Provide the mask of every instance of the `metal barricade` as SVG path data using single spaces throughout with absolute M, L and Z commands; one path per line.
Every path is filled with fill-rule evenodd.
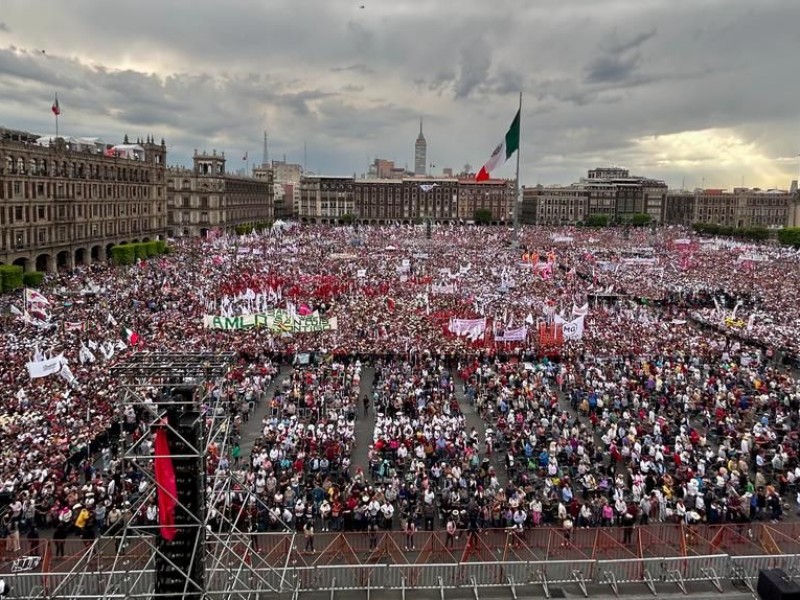
M 562 560 L 537 563 L 530 563 L 538 565 L 535 569 L 539 570 L 545 575 L 547 580 L 551 583 L 569 583 L 576 581 L 576 572 L 581 574 L 583 580 L 591 580 L 593 576 L 596 561 L 592 560 L 574 560 L 572 561 Z
M 765 569 L 781 569 L 789 573 L 795 567 L 800 559 L 800 554 L 789 554 L 787 555 L 766 555 L 744 556 L 736 556 L 730 557 L 730 576 L 737 578 L 742 577 L 751 582 L 756 581 L 760 570 Z
M 341 564 L 337 565 L 320 565 L 312 568 L 317 569 L 317 580 L 318 589 L 329 589 L 333 588 L 347 590 L 359 590 L 374 587 L 379 580 L 380 572 L 386 568 L 380 565 L 362 565 Z M 371 582 L 368 587 L 367 581 Z
M 524 572 L 526 562 L 519 561 L 517 562 L 476 562 L 462 563 L 461 581 L 472 582 L 478 587 L 508 586 L 507 579 L 510 573 Z
M 443 586 L 447 588 L 459 587 L 469 582 L 464 580 L 459 572 L 462 565 L 457 564 L 433 564 L 411 565 L 389 565 L 389 580 L 392 584 L 388 586 L 380 586 L 380 580 L 374 580 L 375 587 L 390 587 L 394 589 L 400 589 L 404 587 L 408 589 L 437 589 Z

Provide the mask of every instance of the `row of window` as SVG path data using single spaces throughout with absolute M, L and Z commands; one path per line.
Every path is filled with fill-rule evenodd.
M 140 182 L 149 183 L 151 179 L 150 170 L 145 168 L 127 167 L 78 162 L 56 161 L 49 161 L 45 159 L 30 158 L 27 162 L 23 157 L 14 157 L 7 155 L 4 162 L 4 175 L 81 178 L 111 180 L 117 180 L 127 182 Z M 156 178 L 160 182 L 163 178 L 163 173 L 159 172 Z
M 151 214 L 149 203 L 125 203 L 121 204 L 93 203 L 94 204 L 48 205 L 0 207 L 0 224 L 29 224 L 44 221 L 130 217 L 134 216 Z M 161 206 L 157 204 L 156 213 L 161 213 Z
M 64 226 L 9 230 L 0 235 L 0 248 L 17 250 L 24 249 L 30 246 L 42 246 L 47 244 L 60 243 L 90 242 L 102 236 L 106 237 L 120 235 L 144 233 L 151 231 L 158 231 L 164 228 L 166 224 L 154 222 L 150 227 L 146 220 L 134 221 L 129 222 L 121 221 L 114 221 L 101 224 L 94 223 L 72 227 Z
M 5 186 L 0 183 L 0 199 L 54 199 L 63 200 L 79 198 L 96 199 L 118 199 L 151 198 L 150 186 L 140 185 L 107 185 L 71 183 L 66 184 L 60 183 L 29 182 L 23 181 L 8 181 Z M 157 197 L 164 197 L 162 188 L 158 187 Z

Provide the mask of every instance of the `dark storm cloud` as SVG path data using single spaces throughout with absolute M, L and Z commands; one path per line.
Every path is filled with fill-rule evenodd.
M 595 59 L 587 68 L 587 82 L 592 83 L 618 83 L 631 80 L 635 76 L 642 59 L 641 54 L 636 50 L 656 35 L 656 29 L 639 34 L 628 40 L 624 41 L 615 40 L 611 42 L 605 54 Z
M 492 60 L 490 49 L 484 40 L 480 39 L 466 45 L 461 52 L 458 77 L 455 83 L 455 99 L 467 97 L 479 86 L 485 83 L 489 75 Z
M 374 73 L 373 69 L 363 64 L 351 64 L 353 65 L 331 67 L 330 71 L 335 73 L 350 72 L 354 72 L 366 75 L 370 75 Z
M 332 174 L 362 170 L 365 154 L 411 162 L 419 114 L 425 114 L 425 134 L 438 166 L 478 164 L 498 141 L 516 107 L 518 91 L 523 91 L 523 177 L 536 181 L 571 181 L 596 162 L 652 165 L 656 177 L 664 156 L 641 155 L 641 139 L 712 128 L 732 132 L 767 156 L 789 156 L 797 151 L 796 99 L 800 94 L 796 68 L 800 1 L 776 0 L 755 5 L 749 0 L 569 0 L 540 0 L 536 2 L 460 0 L 458 4 L 396 0 L 370 3 L 363 10 L 355 0 L 229 0 L 223 3 L 206 0 L 140 0 L 135 3 L 100 3 L 90 0 L 55 3 L 46 11 L 31 12 L 29 0 L 3 0 L 3 23 L 13 23 L 13 30 L 3 29 L 3 43 L 15 46 L 0 50 L 0 123 L 46 132 L 51 126 L 49 106 L 57 90 L 64 110 L 63 126 L 77 135 L 151 134 L 167 137 L 173 159 L 189 156 L 192 148 L 260 149 L 262 129 L 269 129 L 271 148 L 299 161 L 303 139 L 315 150 L 315 168 Z

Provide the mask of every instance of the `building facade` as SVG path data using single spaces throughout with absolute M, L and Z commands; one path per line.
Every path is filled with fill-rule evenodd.
M 606 216 L 610 221 L 614 219 L 617 211 L 617 188 L 611 184 L 598 181 L 591 181 L 581 184 L 573 184 L 569 186 L 536 187 L 523 189 L 521 212 L 521 222 L 527 224 L 550 225 L 558 225 L 582 223 L 590 216 L 599 215 Z
M 614 213 L 608 213 L 606 203 L 601 201 L 607 196 L 603 193 L 599 193 L 597 207 L 599 212 L 594 212 L 590 206 L 589 214 L 608 214 L 615 222 L 623 222 L 635 214 L 647 214 L 653 223 L 660 223 L 663 219 L 664 203 L 668 188 L 665 182 L 639 176 L 631 176 L 628 170 L 615 167 L 604 167 L 590 170 L 583 182 L 590 186 L 609 186 L 615 191 Z
M 360 180 L 356 182 L 355 191 L 356 217 L 362 222 L 394 222 L 409 223 L 420 220 L 451 221 L 457 219 L 458 181 L 453 179 L 427 179 L 423 181 L 411 178 L 400 180 Z
M 687 190 L 670 190 L 666 197 L 664 207 L 664 215 L 663 222 L 666 224 L 687 226 L 691 226 L 695 221 L 695 193 Z
M 501 179 L 494 179 L 478 182 L 473 178 L 460 178 L 458 182 L 458 208 L 457 215 L 458 219 L 466 221 L 473 220 L 479 211 L 488 211 L 492 222 L 500 224 L 513 223 L 514 219 L 514 196 L 515 190 L 513 181 Z
M 112 246 L 123 243 L 164 239 L 167 234 L 166 171 L 166 145 L 149 138 L 116 146 L 107 145 L 97 139 L 61 138 L 46 141 L 31 133 L 0 128 L 0 263 L 21 265 L 24 269 L 50 272 L 105 260 Z
M 668 188 L 664 182 L 642 177 L 630 176 L 627 170 L 618 168 L 599 168 L 588 171 L 588 176 L 577 183 L 567 186 L 524 188 L 521 209 L 521 219 L 523 223 L 552 225 L 580 223 L 593 216 L 606 216 L 610 222 L 623 222 L 636 214 L 648 214 L 654 223 L 662 222 Z
M 274 221 L 274 211 L 272 170 L 266 169 L 257 178 L 227 174 L 225 154 L 214 151 L 210 154 L 194 152 L 193 169 L 169 168 L 167 192 L 168 200 L 168 227 L 170 236 L 197 236 L 204 237 L 212 230 L 233 231 L 236 226 Z
M 694 195 L 694 213 L 692 222 L 715 224 L 730 227 L 744 228 L 753 227 L 780 228 L 790 224 L 793 214 L 793 196 L 789 192 L 781 190 L 768 190 L 736 188 L 731 192 L 719 189 L 697 190 Z M 670 204 L 673 200 L 669 198 L 666 203 Z
M 316 223 L 336 223 L 344 219 L 355 218 L 356 213 L 354 192 L 355 184 L 355 179 L 351 177 L 321 176 L 303 177 L 300 183 L 300 203 L 298 216 L 309 222 Z
M 405 168 L 399 167 L 395 165 L 394 161 L 384 159 L 376 158 L 369 166 L 366 178 L 369 179 L 403 179 L 414 174 L 407 172 Z
M 791 184 L 790 191 L 791 200 L 789 218 L 787 225 L 789 227 L 800 227 L 800 190 L 797 180 L 793 180 Z
M 345 219 L 363 223 L 412 223 L 416 221 L 431 219 L 438 222 L 469 221 L 474 218 L 476 210 L 490 210 L 493 223 L 512 222 L 514 184 L 505 180 L 493 180 L 478 183 L 473 180 L 460 180 L 455 178 L 357 179 L 346 177 L 305 177 L 301 183 L 301 211 L 298 216 L 303 222 L 320 223 L 335 223 Z
M 295 163 L 290 163 L 285 160 L 273 160 L 271 165 L 274 176 L 274 193 L 276 218 L 286 219 L 291 217 L 299 212 L 300 192 L 300 182 L 303 175 L 303 169 L 302 165 Z
M 427 172 L 427 143 L 423 133 L 423 123 L 421 118 L 420 121 L 420 128 L 418 136 L 415 143 L 414 164 L 414 176 L 425 176 Z

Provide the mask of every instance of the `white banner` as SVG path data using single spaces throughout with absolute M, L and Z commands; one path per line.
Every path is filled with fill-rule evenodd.
M 436 294 L 451 294 L 455 293 L 455 285 L 451 284 L 440 284 L 442 285 L 433 284 L 431 287 L 431 293 Z
M 486 325 L 486 321 L 485 317 L 480 319 L 450 319 L 448 330 L 458 336 L 464 335 L 476 339 L 485 331 Z
M 62 363 L 65 362 L 63 354 L 59 354 L 57 357 L 40 361 L 35 361 L 29 362 L 26 364 L 30 378 L 39 378 L 58 373 L 61 369 Z
M 562 325 L 563 334 L 564 340 L 579 340 L 583 338 L 584 330 L 584 317 L 582 316 L 578 317 L 572 321 L 566 321 L 560 316 L 556 315 L 555 322 Z
M 498 334 L 494 337 L 495 341 L 501 342 L 524 341 L 527 337 L 528 331 L 527 327 L 523 326 L 516 329 L 510 329 L 503 332 L 498 331 Z
M 589 311 L 589 306 L 587 301 L 582 307 L 578 307 L 577 305 L 573 303 L 572 315 L 577 317 L 582 316 L 584 317 L 588 315 Z

